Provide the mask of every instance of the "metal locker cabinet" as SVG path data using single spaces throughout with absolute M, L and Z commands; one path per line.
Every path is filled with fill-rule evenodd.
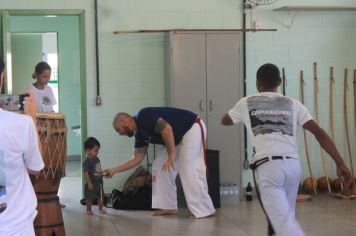
M 171 38 L 171 101 L 171 105 L 189 110 L 199 115 L 206 122 L 206 77 L 205 34 L 188 34 L 174 33 Z
M 225 127 L 221 125 L 221 118 L 237 101 L 243 94 L 243 85 L 241 69 L 240 42 L 240 34 L 236 32 L 191 32 L 178 31 L 170 33 L 170 101 L 169 105 L 190 110 L 200 115 L 205 120 L 207 127 L 207 149 L 220 150 L 220 182 L 235 183 L 241 186 L 241 161 L 243 158 L 242 132 L 243 132 L 242 126 L 237 126 Z

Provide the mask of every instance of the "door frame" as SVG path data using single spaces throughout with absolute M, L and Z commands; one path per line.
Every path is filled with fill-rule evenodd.
M 1 9 L 0 14 L 2 18 L 2 24 L 1 31 L 4 44 L 0 45 L 1 49 L 1 53 L 6 63 L 6 56 L 8 48 L 8 41 L 7 37 L 9 30 L 8 23 L 8 17 L 13 16 L 37 16 L 52 15 L 75 16 L 79 16 L 79 37 L 80 63 L 80 87 L 81 97 L 80 106 L 81 119 L 80 117 L 81 125 L 81 143 L 83 143 L 87 134 L 87 94 L 86 87 L 87 89 L 86 74 L 86 53 L 85 20 L 85 10 L 80 9 L 76 10 L 77 9 L 71 10 L 72 9 L 65 10 L 45 9 L 41 10 L 33 9 L 28 10 L 18 9 Z M 81 160 L 83 160 L 85 153 L 82 146 L 81 149 Z

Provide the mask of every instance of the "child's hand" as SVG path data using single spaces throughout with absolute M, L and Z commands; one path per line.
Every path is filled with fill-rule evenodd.
M 88 183 L 87 186 L 88 184 L 88 190 L 92 191 L 93 189 L 94 191 L 94 187 L 92 183 Z

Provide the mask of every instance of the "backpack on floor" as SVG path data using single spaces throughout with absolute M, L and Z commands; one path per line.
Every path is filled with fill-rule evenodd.
M 127 180 L 125 183 L 122 191 L 114 189 L 111 194 L 111 201 L 113 209 L 132 210 L 152 210 L 151 204 L 152 200 L 152 176 L 144 167 L 140 166 L 135 171 Z

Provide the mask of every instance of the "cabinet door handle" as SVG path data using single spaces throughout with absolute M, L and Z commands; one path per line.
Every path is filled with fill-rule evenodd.
M 204 111 L 204 102 L 202 98 L 200 101 L 200 107 L 201 111 Z
M 209 100 L 209 106 L 211 112 L 212 110 L 212 100 Z

